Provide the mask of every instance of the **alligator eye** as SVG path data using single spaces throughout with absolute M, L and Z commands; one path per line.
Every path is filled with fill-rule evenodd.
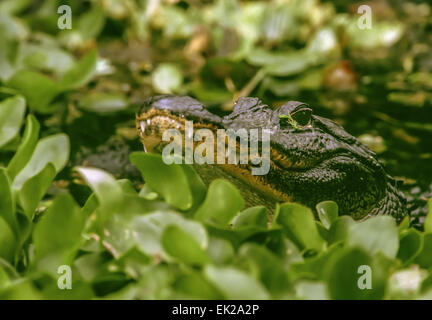
M 308 108 L 302 108 L 295 111 L 290 114 L 292 118 L 299 126 L 304 127 L 308 125 L 310 123 L 312 115 L 312 109 Z

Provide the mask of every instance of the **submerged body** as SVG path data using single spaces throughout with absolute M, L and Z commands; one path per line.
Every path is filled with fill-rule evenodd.
M 248 130 L 255 129 L 266 129 L 270 134 L 270 169 L 266 175 L 252 175 L 253 164 L 194 164 L 195 168 L 206 183 L 216 178 L 226 178 L 236 185 L 250 205 L 264 205 L 272 210 L 276 202 L 296 201 L 314 209 L 316 204 L 325 200 L 333 200 L 338 204 L 340 213 L 349 215 L 358 220 L 374 215 L 389 214 L 400 220 L 407 214 L 406 201 L 402 193 L 397 190 L 396 183 L 385 171 L 373 152 L 354 137 L 350 135 L 339 125 L 328 119 L 314 115 L 307 104 L 291 101 L 274 110 L 256 98 L 239 98 L 232 113 L 224 117 L 220 117 L 211 113 L 198 101 L 192 98 L 169 95 L 152 97 L 145 102 L 136 118 L 136 124 L 139 135 L 147 151 L 160 153 L 169 142 L 162 139 L 163 132 L 169 129 L 176 129 L 185 134 L 185 121 L 193 121 L 194 130 L 209 129 L 216 135 L 218 129 Z

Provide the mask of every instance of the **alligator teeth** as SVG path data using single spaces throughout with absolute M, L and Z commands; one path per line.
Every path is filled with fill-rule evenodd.
M 144 121 L 140 121 L 140 137 L 141 135 L 142 139 L 145 131 L 146 125 Z M 144 152 L 147 152 L 144 142 L 143 145 Z M 148 120 L 147 121 L 148 123 Z

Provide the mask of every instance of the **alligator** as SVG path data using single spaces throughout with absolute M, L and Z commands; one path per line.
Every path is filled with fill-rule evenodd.
M 251 175 L 251 164 L 194 164 L 194 167 L 205 183 L 209 183 L 216 178 L 228 179 L 239 189 L 248 205 L 263 205 L 270 209 L 275 207 L 276 202 L 295 202 L 310 207 L 316 214 L 315 207 L 317 203 L 327 200 L 335 201 L 338 205 L 340 214 L 349 215 L 356 220 L 363 220 L 369 217 L 379 215 L 390 215 L 401 221 L 408 213 L 406 199 L 403 193 L 398 190 L 398 182 L 387 174 L 382 164 L 378 161 L 375 153 L 353 136 L 349 134 L 336 122 L 314 114 L 312 109 L 308 104 L 290 100 L 278 108 L 273 108 L 254 97 L 239 98 L 230 114 L 223 117 L 212 113 L 200 102 L 188 96 L 161 95 L 149 98 L 144 102 L 136 116 L 136 126 L 140 138 L 147 152 L 161 153 L 163 149 L 169 142 L 162 138 L 163 132 L 168 129 L 176 129 L 185 134 L 185 121 L 193 121 L 194 129 L 207 128 L 215 133 L 219 129 L 267 129 L 270 133 L 270 169 L 266 175 Z

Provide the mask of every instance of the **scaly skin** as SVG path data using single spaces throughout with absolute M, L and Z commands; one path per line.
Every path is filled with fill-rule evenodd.
M 192 98 L 169 95 L 151 97 L 143 105 L 136 119 L 136 124 L 139 135 L 148 152 L 160 152 L 168 142 L 162 141 L 162 133 L 168 128 L 177 129 L 184 134 L 185 119 L 193 121 L 194 129 L 205 128 L 212 130 L 216 135 L 216 129 L 269 129 L 271 142 L 270 154 L 271 164 L 268 174 L 260 176 L 251 174 L 249 165 L 193 165 L 206 183 L 218 177 L 229 179 L 239 188 L 249 205 L 262 204 L 272 209 L 276 202 L 293 201 L 306 205 L 314 210 L 316 204 L 325 200 L 333 200 L 338 204 L 340 213 L 350 215 L 358 221 L 371 216 L 385 214 L 392 215 L 399 221 L 407 214 L 406 201 L 402 193 L 398 191 L 394 179 L 388 175 L 371 150 L 333 121 L 308 113 L 312 110 L 305 104 L 291 100 L 278 108 L 273 109 L 263 103 L 257 98 L 239 98 L 232 113 L 222 118 L 209 112 L 200 102 Z M 303 118 L 298 118 L 297 110 L 306 110 Z M 294 120 L 297 119 L 305 122 L 300 125 Z

